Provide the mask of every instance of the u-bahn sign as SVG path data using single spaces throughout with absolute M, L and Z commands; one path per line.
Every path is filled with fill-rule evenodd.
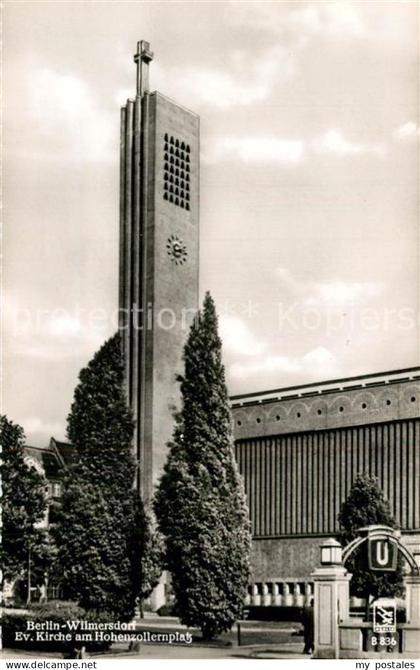
M 380 598 L 373 604 L 373 632 L 378 634 L 391 633 L 396 633 L 396 603 L 395 599 L 387 598 Z
M 373 571 L 395 571 L 397 567 L 398 546 L 395 541 L 388 537 L 389 538 L 368 538 L 368 560 L 369 568 Z

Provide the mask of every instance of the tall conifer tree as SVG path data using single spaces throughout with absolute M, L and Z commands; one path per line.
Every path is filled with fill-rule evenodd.
M 120 338 L 118 334 L 105 343 L 79 375 L 80 382 L 75 391 L 74 400 L 68 420 L 68 436 L 75 448 L 75 463 L 66 477 L 62 508 L 55 534 L 58 545 L 63 584 L 67 597 L 77 600 L 83 608 L 106 611 L 122 620 L 128 620 L 133 616 L 136 602 L 141 590 L 141 563 L 142 541 L 146 526 L 141 500 L 133 488 L 135 465 L 131 452 L 133 425 L 132 416 L 126 402 Z
M 184 352 L 185 372 L 181 378 L 182 408 L 178 416 L 169 455 L 155 500 L 155 509 L 159 525 L 166 541 L 166 562 L 172 577 L 177 612 L 184 624 L 199 627 L 207 640 L 228 629 L 241 614 L 249 577 L 250 527 L 243 486 L 234 457 L 231 421 L 216 313 L 212 298 L 207 293 L 202 312 L 198 314 L 191 328 Z

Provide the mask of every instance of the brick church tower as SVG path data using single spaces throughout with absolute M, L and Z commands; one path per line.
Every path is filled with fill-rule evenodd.
M 173 433 L 173 409 L 179 405 L 179 385 L 175 378 L 182 369 L 182 354 L 191 319 L 198 307 L 199 175 L 199 117 L 157 92 L 149 93 L 148 68 L 153 55 L 147 42 L 140 40 L 134 59 L 137 66 L 137 87 L 135 99 L 129 99 L 121 111 L 120 196 L 120 222 L 119 327 L 122 335 L 126 369 L 127 396 L 135 418 L 134 451 L 139 464 L 138 485 L 145 501 L 150 499 L 166 458 L 168 441 Z

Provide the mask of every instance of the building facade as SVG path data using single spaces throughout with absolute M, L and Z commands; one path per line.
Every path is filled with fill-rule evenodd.
M 176 378 L 182 369 L 182 353 L 189 326 L 198 306 L 199 174 L 199 117 L 157 92 L 149 93 L 148 68 L 153 55 L 147 42 L 141 41 L 134 59 L 137 65 L 137 87 L 135 99 L 129 99 L 121 111 L 120 199 L 120 270 L 119 293 L 120 323 L 126 367 L 127 394 L 135 422 L 134 452 L 139 465 L 139 487 L 145 501 L 149 500 L 166 458 L 168 442 L 172 435 L 174 410 L 179 406 L 179 385 Z

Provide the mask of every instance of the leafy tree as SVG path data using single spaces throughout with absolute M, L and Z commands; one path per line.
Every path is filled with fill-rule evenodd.
M 166 564 L 172 575 L 176 611 L 184 624 L 199 627 L 207 640 L 228 629 L 240 615 L 247 588 L 249 573 L 250 527 L 243 487 L 234 457 L 230 413 L 221 352 L 221 342 L 217 330 L 217 318 L 212 298 L 207 293 L 203 308 L 192 325 L 184 351 L 185 374 L 179 380 L 181 384 L 182 408 L 178 415 L 169 454 L 155 499 L 155 509 L 160 529 L 166 539 Z
M 1 463 L 2 492 L 1 499 L 3 528 L 0 555 L 4 579 L 12 583 L 17 577 L 24 578 L 27 573 L 29 561 L 32 567 L 42 562 L 47 551 L 47 542 L 45 530 L 36 526 L 39 522 L 43 520 L 47 506 L 45 494 L 45 478 L 24 462 L 24 448 L 25 440 L 23 428 L 9 420 L 4 414 L 0 418 L 0 442 L 2 446 Z
M 395 529 L 397 525 L 391 514 L 390 506 L 378 484 L 376 479 L 365 474 L 358 474 L 352 486 L 348 497 L 341 507 L 338 520 L 343 529 L 339 538 L 344 546 L 357 537 L 359 529 L 370 525 L 385 525 Z M 351 594 L 360 597 L 367 598 L 367 605 L 370 599 L 383 596 L 399 596 L 403 594 L 403 561 L 399 555 L 397 571 L 382 573 L 368 570 L 367 543 L 363 543 L 359 549 L 354 552 L 347 562 L 346 567 L 353 576 L 349 586 Z
M 65 479 L 61 511 L 55 533 L 64 589 L 67 596 L 78 601 L 83 608 L 107 611 L 123 621 L 132 618 L 141 587 L 140 562 L 144 529 L 144 519 L 139 529 L 142 508 L 138 493 L 133 488 L 136 467 L 131 452 L 133 425 L 132 416 L 126 402 L 120 338 L 118 334 L 106 342 L 80 374 L 68 422 L 68 436 L 76 450 L 76 461 Z

